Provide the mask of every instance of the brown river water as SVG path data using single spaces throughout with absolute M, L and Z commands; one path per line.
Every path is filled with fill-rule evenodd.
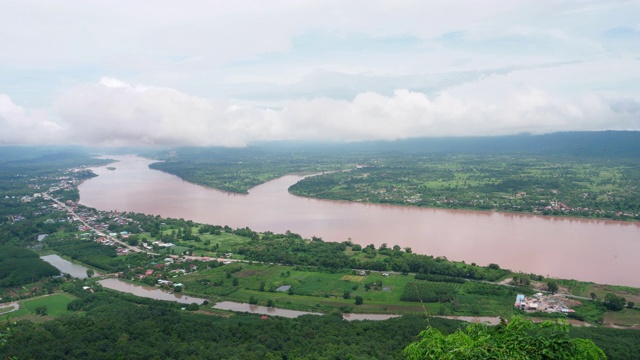
M 99 176 L 86 181 L 79 186 L 81 204 L 101 210 L 131 211 L 168 217 L 189 219 L 198 222 L 219 225 L 228 225 L 234 228 L 247 226 L 256 231 L 271 231 L 283 234 L 287 229 L 305 237 L 318 236 L 327 241 L 344 241 L 350 238 L 354 243 L 411 247 L 413 252 L 484 265 L 495 263 L 504 268 L 555 277 L 640 287 L 640 223 L 547 217 L 528 215 L 393 206 L 322 200 L 298 197 L 288 193 L 288 187 L 300 180 L 301 176 L 289 175 L 258 186 L 250 190 L 248 195 L 232 194 L 188 183 L 175 176 L 147 168 L 154 161 L 134 156 L 108 156 L 121 161 L 111 165 L 117 170 L 109 170 L 104 167 L 92 169 Z

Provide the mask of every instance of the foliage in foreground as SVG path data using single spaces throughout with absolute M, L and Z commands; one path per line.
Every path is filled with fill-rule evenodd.
M 420 334 L 421 339 L 407 346 L 403 353 L 409 360 L 432 359 L 556 359 L 606 359 L 604 352 L 590 340 L 569 337 L 569 325 L 565 322 L 557 322 L 547 321 L 537 324 L 516 316 L 511 319 L 508 324 L 502 324 L 496 327 L 491 327 L 481 324 L 471 324 L 463 330 L 459 330 L 450 335 L 446 336 L 436 329 L 429 327 Z
M 41 323 L 19 320 L 13 324 L 5 346 L 0 349 L 0 359 L 14 356 L 20 359 L 265 359 L 401 359 L 401 351 L 424 326 L 425 321 L 423 316 L 410 316 L 382 321 L 345 321 L 337 313 L 323 316 L 307 315 L 294 319 L 271 317 L 265 320 L 254 314 L 240 314 L 228 317 L 210 316 L 179 310 L 177 303 L 156 301 L 98 289 L 94 295 L 77 289 L 82 283 L 78 283 L 74 292 L 83 297 L 72 302 L 67 307 L 72 311 L 82 311 L 83 315 L 75 314 L 66 315 Z M 444 319 L 432 319 L 433 326 L 446 333 L 452 333 L 462 323 Z

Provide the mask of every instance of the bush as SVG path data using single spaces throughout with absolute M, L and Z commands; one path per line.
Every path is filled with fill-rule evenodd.
M 432 283 L 419 281 L 421 282 L 414 282 L 406 284 L 400 299 L 401 301 L 424 302 L 446 302 L 453 299 L 455 290 L 453 286 L 445 283 Z
M 625 297 L 620 297 L 612 293 L 607 293 L 604 300 L 603 305 L 609 310 L 614 311 L 618 311 L 622 310 L 625 305 L 626 301 Z
M 418 280 L 426 280 L 434 282 L 446 282 L 457 283 L 462 284 L 466 282 L 466 280 L 462 278 L 444 275 L 432 274 L 427 274 L 419 273 L 415 275 L 415 279 Z

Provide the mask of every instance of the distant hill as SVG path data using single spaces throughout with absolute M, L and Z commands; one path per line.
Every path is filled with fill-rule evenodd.
M 598 157 L 640 157 L 640 131 L 603 131 L 601 132 L 564 132 L 541 135 L 534 135 L 526 134 L 509 136 L 489 137 L 426 138 L 403 140 L 384 144 L 379 142 L 371 143 L 371 146 L 380 147 L 384 146 L 389 150 L 394 150 L 406 152 L 475 153 L 481 152 L 494 153 L 552 154 Z
M 354 143 L 337 143 L 290 141 L 256 143 L 245 149 L 232 149 L 237 154 L 247 151 L 257 150 L 279 152 L 307 150 L 330 153 L 358 152 L 371 153 L 387 153 L 391 152 L 404 153 L 481 153 L 565 155 L 597 157 L 616 157 L 635 158 L 640 157 L 640 131 L 601 131 L 589 132 L 561 132 L 542 135 L 525 134 L 505 136 L 418 138 L 390 141 L 370 141 Z M 226 152 L 219 148 L 218 152 Z

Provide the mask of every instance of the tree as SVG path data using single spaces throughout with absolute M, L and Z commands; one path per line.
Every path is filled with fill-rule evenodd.
M 355 305 L 359 305 L 363 304 L 363 298 L 360 296 L 356 296 L 355 299 Z
M 137 236 L 136 235 L 132 235 L 128 237 L 126 241 L 129 245 L 134 246 L 140 245 L 139 244 L 139 240 Z
M 270 300 L 267 300 L 266 305 L 268 307 L 274 307 L 275 304 L 273 300 L 272 299 L 268 299 Z
M 604 300 L 603 304 L 608 310 L 615 311 L 619 311 L 623 309 L 626 303 L 626 299 L 624 297 L 620 297 L 612 293 L 607 293 Z
M 35 308 L 35 313 L 38 315 L 42 316 L 46 316 L 48 311 L 47 307 L 43 305 L 44 306 L 39 306 Z
M 507 324 L 502 318 L 501 324 L 493 328 L 483 324 L 470 324 L 463 330 L 459 330 L 450 335 L 446 336 L 436 329 L 429 327 L 420 333 L 420 339 L 412 343 L 403 350 L 404 356 L 410 360 L 435 359 L 532 359 L 606 359 L 604 352 L 590 340 L 569 337 L 569 324 L 562 320 L 558 322 L 546 321 L 537 324 L 518 316 L 514 316 Z
M 87 269 L 86 272 L 88 278 L 91 278 L 95 273 L 93 269 Z
M 627 303 L 627 307 L 631 309 L 633 309 L 635 307 L 635 303 L 631 301 L 630 301 Z
M 547 290 L 553 294 L 555 294 L 558 290 L 559 287 L 557 283 L 553 281 L 547 281 L 546 286 L 547 286 Z
M 239 284 L 239 282 L 238 278 L 233 278 L 232 283 L 233 286 L 238 286 Z
M 348 291 L 344 291 L 343 296 L 344 299 L 349 299 L 350 297 L 350 292 Z
M 597 294 L 593 292 L 592 293 L 591 291 L 590 296 L 592 299 L 592 301 L 596 301 L 597 299 Z
M 517 273 L 519 274 L 514 274 L 512 280 L 514 285 L 528 287 L 530 284 L 530 279 L 529 275 L 521 273 Z

